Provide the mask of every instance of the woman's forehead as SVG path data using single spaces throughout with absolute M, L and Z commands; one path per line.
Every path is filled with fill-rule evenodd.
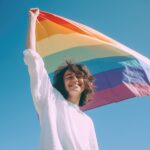
M 67 70 L 64 74 L 64 76 L 72 75 L 77 74 L 82 74 L 82 72 L 80 71 L 74 72 L 70 70 Z
M 75 74 L 73 71 L 67 70 L 64 74 L 64 76 Z

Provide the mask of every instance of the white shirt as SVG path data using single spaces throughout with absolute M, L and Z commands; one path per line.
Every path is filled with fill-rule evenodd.
M 98 150 L 98 146 L 96 136 L 95 130 L 92 119 L 80 110 L 79 106 L 68 101 L 62 96 L 60 92 L 55 89 L 52 85 L 47 72 L 44 66 L 43 60 L 39 54 L 35 51 L 31 49 L 27 49 L 23 52 L 24 56 L 24 63 L 28 66 L 28 70 L 30 77 L 30 83 L 31 91 L 35 108 L 39 116 L 40 125 L 41 129 L 40 144 L 40 150 Z

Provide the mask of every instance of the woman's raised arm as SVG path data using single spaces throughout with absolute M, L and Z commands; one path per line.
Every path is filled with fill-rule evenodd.
M 41 107 L 44 103 L 46 101 L 49 99 L 50 102 L 54 102 L 55 98 L 55 95 L 53 87 L 51 83 L 47 72 L 45 68 L 43 59 L 42 58 L 36 50 L 36 32 L 35 34 L 36 26 L 36 21 L 39 14 L 39 9 L 30 9 L 29 14 L 29 26 L 27 38 L 27 46 L 23 53 L 24 55 L 24 61 L 27 66 L 28 66 L 28 70 L 30 78 L 31 87 L 31 91 L 33 99 L 37 112 L 40 114 Z
M 29 25 L 28 29 L 27 38 L 26 48 L 29 49 L 36 50 L 36 36 L 35 32 L 36 26 L 36 20 L 39 14 L 39 9 L 37 8 L 31 8 L 29 11 L 29 23 L 28 27 Z

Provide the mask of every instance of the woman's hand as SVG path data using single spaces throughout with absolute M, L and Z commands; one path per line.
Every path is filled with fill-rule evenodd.
M 31 8 L 29 11 L 29 17 L 32 18 L 37 19 L 37 18 L 39 14 L 39 8 Z
M 29 11 L 29 25 L 27 37 L 27 48 L 30 49 L 36 50 L 36 36 L 35 32 L 36 28 L 36 21 L 39 14 L 39 9 L 37 8 L 31 8 Z

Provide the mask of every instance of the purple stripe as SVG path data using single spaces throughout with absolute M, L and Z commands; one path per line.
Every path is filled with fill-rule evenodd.
M 150 82 L 147 77 L 143 68 L 139 66 L 138 68 L 129 67 L 128 65 L 128 67 L 120 68 L 104 72 L 94 75 L 94 76 L 96 80 L 95 79 L 96 90 L 103 90 L 105 89 L 114 87 L 123 83 L 132 83 L 130 84 L 139 83 L 150 83 Z

